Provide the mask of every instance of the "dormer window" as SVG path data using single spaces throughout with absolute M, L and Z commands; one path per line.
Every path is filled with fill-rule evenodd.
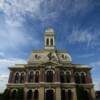
M 36 60 L 38 57 L 37 53 L 35 56 Z
M 64 60 L 64 55 L 62 53 L 62 57 Z

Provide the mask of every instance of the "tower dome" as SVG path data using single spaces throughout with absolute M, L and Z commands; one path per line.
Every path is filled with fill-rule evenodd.
M 46 33 L 53 33 L 54 35 L 54 29 L 50 27 L 46 29 L 45 32 Z

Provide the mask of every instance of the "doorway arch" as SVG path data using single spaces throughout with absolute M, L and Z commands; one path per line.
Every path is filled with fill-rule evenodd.
M 84 90 L 83 93 L 84 100 L 90 100 L 89 96 L 89 92 L 86 90 Z
M 61 91 L 61 100 L 66 100 L 66 92 L 63 88 Z
M 46 93 L 46 100 L 54 100 L 54 94 L 53 90 L 47 90 Z
M 67 95 L 67 100 L 72 100 L 72 91 L 70 90 L 68 90 Z M 85 99 L 84 98 L 84 100 L 85 100 Z
M 11 96 L 11 100 L 16 100 L 17 92 L 16 90 L 13 90 Z
M 27 93 L 27 100 L 32 100 L 32 96 L 33 94 L 32 90 L 29 90 Z
M 39 94 L 38 90 L 35 90 L 34 93 L 34 100 L 39 100 Z

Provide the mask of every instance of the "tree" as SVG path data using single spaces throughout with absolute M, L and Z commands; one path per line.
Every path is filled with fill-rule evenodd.
M 85 89 L 81 86 L 77 85 L 76 89 L 77 93 L 77 100 L 84 100 L 84 94 L 83 96 L 84 90 Z
M 10 100 L 10 94 L 9 96 L 10 90 L 9 89 L 5 89 L 4 93 L 2 95 L 2 100 Z
M 16 100 L 24 100 L 24 89 L 23 88 L 19 88 L 17 92 L 17 95 Z

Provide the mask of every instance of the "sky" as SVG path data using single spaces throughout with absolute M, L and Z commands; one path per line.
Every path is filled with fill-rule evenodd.
M 28 58 L 32 51 L 33 50 L 39 49 L 43 49 L 44 47 L 44 32 L 46 28 L 51 27 L 55 30 L 56 36 L 56 47 L 60 49 L 66 49 L 69 53 L 73 59 L 72 63 L 79 64 L 88 64 L 92 69 L 91 74 L 93 78 L 93 82 L 95 85 L 95 90 L 99 90 L 100 88 L 100 35 L 100 0 L 0 0 L 0 92 L 3 92 L 6 87 L 7 81 L 8 81 L 9 73 L 8 67 L 13 65 L 16 63 L 27 63 Z

